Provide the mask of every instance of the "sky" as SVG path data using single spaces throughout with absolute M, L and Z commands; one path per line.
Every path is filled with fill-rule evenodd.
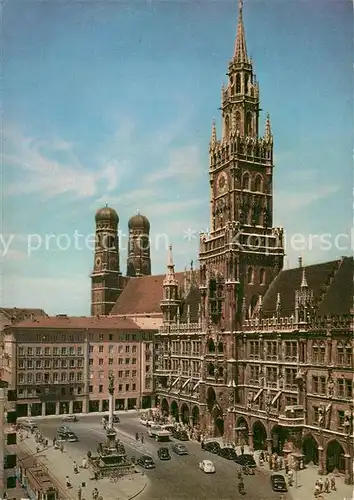
M 120 217 L 121 271 L 126 272 L 127 225 L 130 217 L 138 211 L 148 217 L 151 224 L 152 270 L 156 275 L 165 272 L 168 245 L 172 243 L 176 270 L 183 270 L 192 260 L 198 265 L 199 231 L 209 228 L 208 146 L 213 118 L 220 132 L 220 108 L 221 88 L 234 47 L 238 9 L 236 0 L 200 1 L 107 1 L 12 0 L 2 4 L 2 211 L 0 232 L 1 278 L 1 306 L 40 307 L 50 314 L 87 315 L 90 310 L 90 274 L 93 264 L 92 237 L 95 211 L 106 203 L 116 209 Z M 305 265 L 351 255 L 353 192 L 352 165 L 353 97 L 353 48 L 352 3 L 344 0 L 244 0 L 244 16 L 247 44 L 260 85 L 262 128 L 266 113 L 270 113 L 274 138 L 274 225 L 284 227 L 286 243 L 285 267 L 294 267 L 301 255 Z

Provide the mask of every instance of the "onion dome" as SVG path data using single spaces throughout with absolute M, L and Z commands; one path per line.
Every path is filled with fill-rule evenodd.
M 150 230 L 150 224 L 148 219 L 144 216 L 139 213 L 138 214 L 131 217 L 128 223 L 129 230 L 130 229 L 143 229 L 147 234 Z
M 95 217 L 96 222 L 101 221 L 108 221 L 113 222 L 116 224 L 120 223 L 119 222 L 119 217 L 117 213 L 114 209 L 110 208 L 106 203 L 106 206 L 98 210 L 97 211 Z

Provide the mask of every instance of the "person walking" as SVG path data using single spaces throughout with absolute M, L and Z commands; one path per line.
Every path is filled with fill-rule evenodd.
M 336 491 L 336 484 L 335 477 L 331 477 L 331 491 Z
M 78 500 L 82 500 L 82 489 L 79 485 L 77 496 L 78 496 Z
M 325 493 L 329 493 L 330 491 L 330 482 L 327 476 L 324 483 L 324 491 Z

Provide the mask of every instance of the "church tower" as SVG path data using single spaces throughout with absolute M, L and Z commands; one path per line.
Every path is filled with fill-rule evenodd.
M 135 277 L 147 275 L 151 275 L 150 241 L 149 234 L 150 236 L 150 223 L 146 217 L 138 213 L 138 214 L 130 218 L 128 223 L 129 233 L 127 267 L 127 276 L 131 277 Z
M 115 303 L 120 293 L 120 279 L 119 254 L 118 228 L 119 218 L 115 210 L 106 206 L 100 209 L 96 212 L 95 219 L 96 224 L 95 239 L 94 266 L 91 276 L 91 316 L 108 315 Z
M 179 320 L 181 305 L 181 300 L 179 294 L 179 283 L 175 275 L 175 268 L 173 260 L 172 251 L 172 246 L 169 247 L 167 266 L 167 270 L 165 278 L 163 282 L 163 300 L 159 303 L 163 314 L 163 320 L 164 324 L 170 324 L 174 323 Z
M 241 326 L 242 320 L 252 316 L 260 296 L 264 295 L 269 285 L 282 268 L 284 254 L 282 229 L 272 227 L 273 219 L 273 138 L 269 114 L 265 118 L 264 134 L 260 134 L 259 126 L 260 116 L 260 102 L 259 85 L 254 72 L 253 62 L 248 55 L 243 17 L 243 2 L 240 0 L 237 31 L 234 52 L 228 67 L 228 81 L 221 94 L 221 138 L 217 137 L 217 128 L 214 120 L 209 148 L 210 214 L 210 233 L 200 235 L 200 279 L 205 325 L 211 323 L 220 330 L 232 331 Z

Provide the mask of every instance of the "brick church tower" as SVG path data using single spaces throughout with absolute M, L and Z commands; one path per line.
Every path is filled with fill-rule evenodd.
M 128 223 L 129 233 L 127 267 L 127 276 L 132 277 L 136 277 L 146 275 L 151 275 L 150 239 L 149 237 L 150 233 L 150 225 L 149 220 L 144 216 L 139 213 L 131 217 Z
M 115 210 L 106 206 L 97 211 L 95 216 L 96 228 L 95 236 L 94 267 L 91 276 L 91 315 L 108 315 L 115 303 L 121 291 L 120 286 L 120 279 L 119 250 L 118 231 L 119 217 Z
M 209 149 L 210 157 L 209 179 L 210 183 L 210 205 L 211 211 L 210 234 L 200 234 L 200 283 L 203 332 L 207 332 L 204 353 L 206 362 L 205 369 L 212 366 L 213 373 L 205 376 L 215 375 L 215 381 L 227 387 L 205 386 L 205 396 L 208 406 L 213 407 L 213 399 L 225 406 L 234 389 L 227 390 L 237 385 L 236 361 L 237 357 L 234 331 L 242 329 L 242 321 L 252 316 L 261 306 L 262 297 L 272 281 L 282 268 L 284 254 L 282 229 L 272 228 L 273 216 L 273 140 L 269 115 L 266 117 L 264 135 L 260 136 L 259 123 L 260 109 L 259 86 L 255 76 L 252 60 L 248 57 L 243 19 L 243 6 L 240 0 L 238 25 L 234 53 L 229 65 L 227 86 L 222 88 L 221 110 L 222 132 L 218 140 L 215 121 L 213 125 Z

